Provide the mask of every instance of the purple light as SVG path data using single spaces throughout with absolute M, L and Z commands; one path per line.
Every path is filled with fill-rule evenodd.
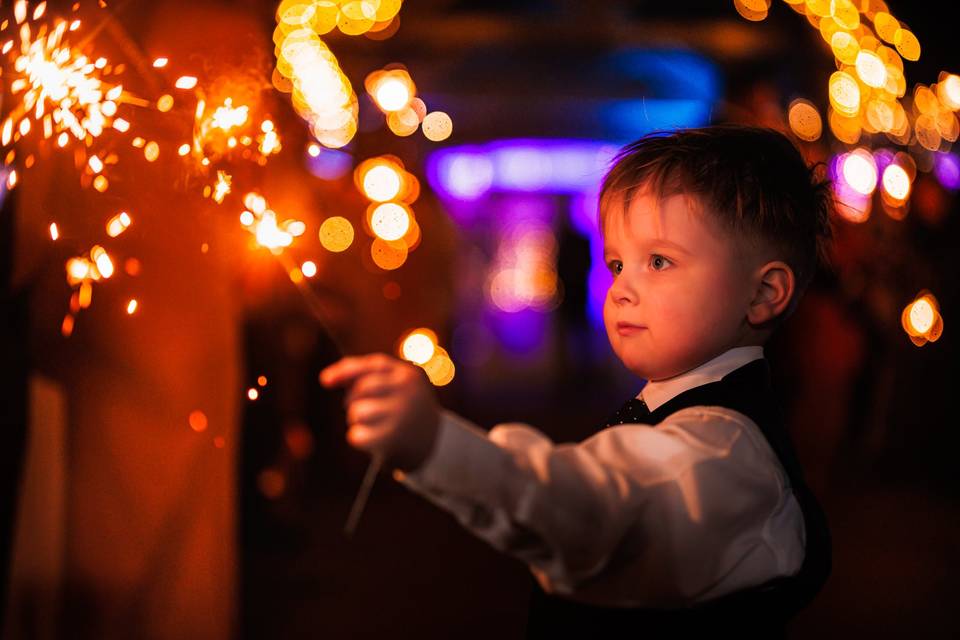
M 306 161 L 308 170 L 315 176 L 324 180 L 335 180 L 341 178 L 352 169 L 353 159 L 351 154 L 339 150 L 322 148 L 319 154 L 315 157 L 309 154 L 306 155 Z
M 944 188 L 954 191 L 960 189 L 960 158 L 953 154 L 948 152 L 940 152 L 935 154 L 934 173 L 937 179 Z
M 598 228 L 598 194 L 595 190 L 572 197 L 570 205 L 570 219 L 573 227 L 590 241 L 591 264 L 587 284 L 588 288 L 587 315 L 591 325 L 597 328 L 603 328 L 603 304 L 611 282 L 611 276 L 604 263 L 603 256 L 603 240 Z
M 433 189 L 443 197 L 454 200 L 475 200 L 491 191 L 502 191 L 534 193 L 573 194 L 596 188 L 618 148 L 608 143 L 592 141 L 533 139 L 500 140 L 484 145 L 473 145 L 444 148 L 433 153 L 427 158 L 427 177 Z
M 511 313 L 499 311 L 492 311 L 488 317 L 488 323 L 500 343 L 509 351 L 520 354 L 531 354 L 544 346 L 549 315 L 545 313 L 531 309 L 525 309 L 521 311 Z
M 882 176 L 885 168 L 894 162 L 895 156 L 893 151 L 887 148 L 880 148 L 873 153 L 878 172 L 878 176 Z

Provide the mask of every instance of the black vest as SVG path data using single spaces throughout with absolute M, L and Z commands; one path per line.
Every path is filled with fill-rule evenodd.
M 772 393 L 767 361 L 760 358 L 734 370 L 719 381 L 696 387 L 680 394 L 652 412 L 648 412 L 641 400 L 631 399 L 603 427 L 622 423 L 632 416 L 646 417 L 642 422 L 654 425 L 681 409 L 697 406 L 720 406 L 742 413 L 757 424 L 785 470 L 804 517 L 806 534 L 805 556 L 800 571 L 794 576 L 774 578 L 766 583 L 681 609 L 623 608 L 589 605 L 545 593 L 535 581 L 527 629 L 527 638 L 589 637 L 594 639 L 634 634 L 637 638 L 682 637 L 706 634 L 713 636 L 735 633 L 735 637 L 775 638 L 784 636 L 786 622 L 809 603 L 823 586 L 831 570 L 831 541 L 825 515 L 803 479 L 803 474 Z

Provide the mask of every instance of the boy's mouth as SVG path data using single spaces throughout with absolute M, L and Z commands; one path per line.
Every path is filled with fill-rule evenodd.
M 646 329 L 646 327 L 625 322 L 618 322 L 616 325 L 617 332 L 621 335 L 630 335 L 638 332 L 642 330 Z

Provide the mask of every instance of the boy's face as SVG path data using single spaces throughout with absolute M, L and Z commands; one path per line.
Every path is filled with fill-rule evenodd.
M 744 345 L 747 334 L 746 312 L 754 292 L 749 259 L 729 237 L 691 195 L 679 194 L 660 199 L 648 189 L 634 195 L 625 215 L 622 206 L 613 206 L 605 215 L 604 242 L 605 261 L 614 278 L 604 303 L 604 322 L 613 350 L 629 370 L 640 377 L 652 380 L 670 378 L 696 367 L 730 348 Z

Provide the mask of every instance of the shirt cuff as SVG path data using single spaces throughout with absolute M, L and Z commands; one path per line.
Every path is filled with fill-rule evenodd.
M 449 494 L 479 496 L 487 493 L 490 482 L 502 469 L 510 455 L 489 439 L 487 432 L 471 422 L 448 410 L 442 408 L 437 436 L 433 449 L 422 465 L 413 471 L 395 472 L 394 478 L 413 489 L 439 495 Z

